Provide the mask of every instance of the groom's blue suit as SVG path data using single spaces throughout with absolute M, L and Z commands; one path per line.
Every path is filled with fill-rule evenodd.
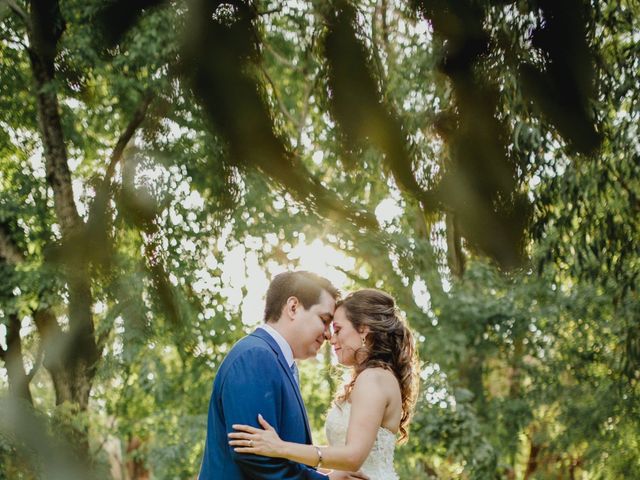
M 239 341 L 231 350 L 221 365 L 214 381 L 208 416 L 207 436 L 199 480 L 234 480 L 257 479 L 281 480 L 306 479 L 328 479 L 313 468 L 283 459 L 235 453 L 228 443 L 227 434 L 232 431 L 232 424 L 246 424 L 260 428 L 257 418 L 259 413 L 273 426 L 283 440 L 299 443 L 312 444 L 311 434 L 307 416 L 298 386 L 282 352 L 274 339 L 264 330 L 259 328 L 251 334 Z

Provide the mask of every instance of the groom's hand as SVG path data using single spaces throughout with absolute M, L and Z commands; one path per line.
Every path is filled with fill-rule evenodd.
M 327 476 L 331 480 L 369 480 L 369 477 L 360 471 L 356 472 L 333 471 Z

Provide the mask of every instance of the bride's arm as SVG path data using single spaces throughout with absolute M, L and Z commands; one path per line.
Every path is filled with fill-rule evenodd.
M 322 466 L 339 470 L 354 471 L 359 470 L 369 454 L 372 448 L 382 421 L 389 396 L 385 391 L 385 384 L 380 377 L 383 372 L 372 369 L 366 369 L 358 376 L 350 396 L 351 408 L 345 446 L 328 446 L 318 447 L 322 454 Z M 316 465 L 318 461 L 318 453 L 315 446 L 287 443 L 286 458 L 301 463 L 309 465 Z
M 271 426 L 263 420 L 259 421 L 266 430 L 260 430 L 249 426 L 233 425 L 238 432 L 228 435 L 233 440 L 229 442 L 238 453 L 252 453 L 265 456 L 284 458 L 311 466 L 317 466 L 319 460 L 318 449 L 320 449 L 322 460 L 321 466 L 346 471 L 357 471 L 365 461 L 372 448 L 382 421 L 389 396 L 385 388 L 386 383 L 381 376 L 388 372 L 368 368 L 358 376 L 351 394 L 351 410 L 345 446 L 325 446 L 319 447 L 282 441 Z

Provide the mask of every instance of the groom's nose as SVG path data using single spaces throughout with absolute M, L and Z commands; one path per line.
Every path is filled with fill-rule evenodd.
M 323 336 L 325 340 L 330 340 L 331 336 L 332 336 L 331 331 L 329 326 L 326 326 L 324 330 Z

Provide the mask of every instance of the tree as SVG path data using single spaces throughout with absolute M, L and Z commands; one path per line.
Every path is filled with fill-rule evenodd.
M 240 308 L 248 286 L 227 274 L 224 260 L 241 255 L 269 270 L 299 263 L 288 254 L 299 241 L 318 238 L 349 256 L 353 263 L 344 270 L 350 287 L 377 286 L 395 295 L 418 335 L 424 365 L 424 386 L 410 443 L 398 452 L 399 470 L 444 478 L 540 478 L 600 471 L 607 478 L 637 473 L 638 465 L 625 446 L 632 442 L 638 402 L 637 262 L 637 143 L 635 3 L 616 10 L 605 2 L 492 1 L 438 2 L 192 2 L 94 2 L 8 2 L 2 24 L 2 86 L 0 253 L 4 278 L 1 309 L 6 340 L 1 351 L 10 395 L 42 408 L 49 377 L 69 438 L 84 459 L 101 454 L 102 437 L 114 432 L 129 442 L 130 456 L 167 479 L 194 474 L 210 381 L 227 348 L 245 332 Z M 307 381 L 318 387 L 305 392 L 319 431 L 322 409 L 336 385 L 325 364 L 308 367 Z M 12 428 L 19 441 L 36 449 L 30 437 Z M 394 205 L 395 215 L 382 215 L 384 206 Z

